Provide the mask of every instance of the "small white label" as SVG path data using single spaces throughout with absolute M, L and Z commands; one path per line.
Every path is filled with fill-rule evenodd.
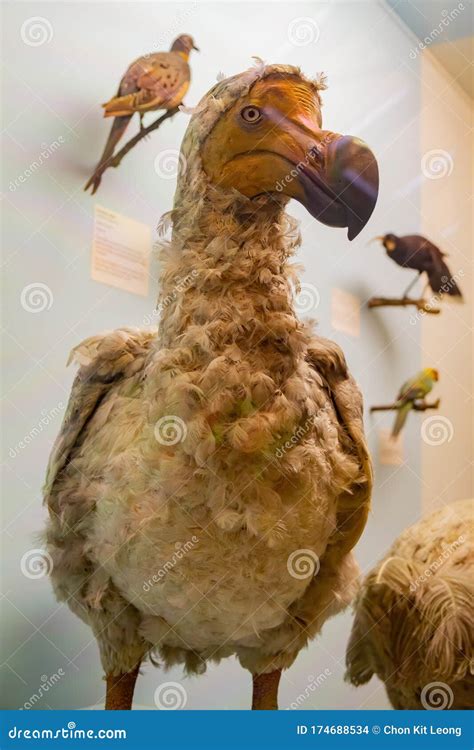
M 335 287 L 332 289 L 331 304 L 331 324 L 334 329 L 356 337 L 360 336 L 360 301 L 356 296 L 341 289 Z
M 93 280 L 143 296 L 148 294 L 149 269 L 151 249 L 151 227 L 96 204 L 95 211 L 94 232 L 92 248 L 91 275 Z
M 401 466 L 404 462 L 403 437 L 403 433 L 400 433 L 396 438 L 392 437 L 390 430 L 385 429 L 381 429 L 378 434 L 379 442 L 378 446 L 379 462 L 381 465 L 396 466 Z

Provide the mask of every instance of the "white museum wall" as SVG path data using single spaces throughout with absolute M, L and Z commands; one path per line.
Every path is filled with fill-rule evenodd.
M 473 496 L 473 362 L 472 358 L 473 294 L 473 221 L 472 206 L 473 184 L 473 102 L 426 49 L 421 56 L 421 108 L 420 127 L 421 149 L 424 154 L 433 154 L 434 179 L 424 179 L 421 184 L 420 205 L 421 231 L 445 251 L 450 268 L 461 276 L 459 282 L 465 296 L 465 303 L 445 305 L 441 317 L 424 316 L 421 326 L 421 348 L 424 365 L 436 363 L 440 370 L 439 393 L 442 399 L 439 412 L 442 420 L 433 421 L 430 440 L 422 442 L 422 507 L 424 512 L 449 502 Z M 466 59 L 466 67 L 471 63 Z
M 410 59 L 412 39 L 381 2 L 294 3 L 120 3 L 118 12 L 112 3 L 37 3 L 5 3 L 3 12 L 10 31 L 4 42 L 4 159 L 3 190 L 5 208 L 3 317 L 4 331 L 4 485 L 2 689 L 4 707 L 19 708 L 37 691 L 43 676 L 63 671 L 60 683 L 36 704 L 37 708 L 85 707 L 103 701 L 104 689 L 96 645 L 88 628 L 54 600 L 48 580 L 24 577 L 19 566 L 23 555 L 42 544 L 38 536 L 45 521 L 40 495 L 48 454 L 59 425 L 74 373 L 64 367 L 70 349 L 86 336 L 123 325 L 140 325 L 153 308 L 156 295 L 156 263 L 147 299 L 97 283 L 90 279 L 90 253 L 95 202 L 155 228 L 160 215 L 171 208 L 175 181 L 158 176 L 153 164 L 163 150 L 178 149 L 189 117 L 181 113 L 128 155 L 118 170 L 108 171 L 96 197 L 81 191 L 100 153 L 109 127 L 98 106 L 115 92 L 118 80 L 131 60 L 143 53 L 165 48 L 179 32 L 192 33 L 202 52 L 192 56 L 193 79 L 185 104 L 194 105 L 222 72 L 228 76 L 247 68 L 255 54 L 267 61 L 299 64 L 308 75 L 325 70 L 330 88 L 324 93 L 324 123 L 327 128 L 360 136 L 370 144 L 380 161 L 381 197 L 367 229 L 350 245 L 342 230 L 332 230 L 313 221 L 298 204 L 292 203 L 289 211 L 300 219 L 303 241 L 297 260 L 304 266 L 301 279 L 317 288 L 321 301 L 315 313 L 320 334 L 336 339 L 343 347 L 350 366 L 363 391 L 366 405 L 392 400 L 402 382 L 426 363 L 427 321 L 412 326 L 407 310 L 368 311 L 364 302 L 373 294 L 398 294 L 408 282 L 407 273 L 390 262 L 378 245 L 367 243 L 374 236 L 390 231 L 405 233 L 424 231 L 426 219 L 420 214 L 421 108 L 421 59 Z M 404 443 L 405 462 L 398 467 L 378 464 L 377 429 L 391 426 L 392 415 L 366 416 L 366 429 L 374 460 L 376 480 L 371 517 L 356 553 L 364 571 L 375 563 L 402 529 L 418 519 L 426 493 L 418 414 L 408 423 Z M 352 617 L 349 612 L 326 623 L 323 632 L 282 677 L 280 705 L 287 708 L 320 673 L 326 675 L 315 692 L 310 690 L 301 708 L 387 708 L 383 686 L 375 680 L 357 690 L 343 682 L 344 654 Z M 248 708 L 251 679 L 233 659 L 225 661 L 200 678 L 184 679 L 188 709 Z M 331 293 L 336 286 L 360 298 L 360 336 L 335 331 L 331 323 Z M 163 680 L 183 681 L 180 668 L 166 674 L 148 664 L 137 686 L 136 704 L 153 707 L 154 690 Z M 22 308 L 21 295 L 26 286 L 39 282 L 51 289 L 51 307 L 36 315 Z M 49 41 L 39 46 L 24 44 L 20 28 L 32 16 L 46 17 L 54 33 Z M 296 18 L 312 19 L 310 44 L 296 45 L 288 39 L 288 28 Z M 30 177 L 11 190 L 44 148 L 61 137 L 64 142 Z M 457 398 L 455 374 L 441 379 L 443 408 L 449 409 Z M 456 406 L 456 433 L 463 434 L 467 416 Z M 460 445 L 461 462 L 468 445 Z

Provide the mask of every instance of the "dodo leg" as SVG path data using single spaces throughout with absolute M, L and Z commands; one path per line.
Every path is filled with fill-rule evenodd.
M 252 710 L 278 710 L 278 689 L 281 676 L 281 670 L 276 670 L 268 673 L 253 675 L 253 687 Z
M 132 707 L 133 695 L 136 682 L 139 671 L 139 663 L 134 670 L 117 675 L 107 675 L 106 680 L 107 688 L 106 693 L 105 710 L 130 710 Z
M 102 666 L 106 677 L 106 694 L 105 706 L 106 710 L 130 710 L 132 706 L 133 695 L 140 665 L 146 657 L 149 646 L 140 635 L 141 616 L 134 606 L 126 602 L 115 588 L 113 584 L 109 583 L 107 594 L 102 597 L 100 610 L 90 611 L 90 617 L 92 626 L 99 648 Z

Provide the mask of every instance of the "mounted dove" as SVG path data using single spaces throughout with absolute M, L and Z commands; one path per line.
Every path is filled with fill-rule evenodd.
M 139 114 L 141 130 L 143 115 L 147 112 L 159 110 L 172 111 L 180 105 L 190 85 L 191 73 L 188 61 L 191 50 L 198 50 L 192 37 L 188 35 L 181 35 L 173 43 L 169 52 L 152 53 L 139 58 L 130 65 L 120 83 L 117 95 L 104 104 L 104 117 L 114 117 L 112 127 L 101 158 L 93 174 L 84 189 L 88 190 L 92 186 L 92 195 L 97 191 L 101 175 L 107 162 L 113 156 L 116 145 L 122 137 L 135 113 Z

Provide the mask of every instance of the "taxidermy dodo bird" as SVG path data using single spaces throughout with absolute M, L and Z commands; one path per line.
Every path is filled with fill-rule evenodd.
M 420 235 L 410 235 L 399 237 L 394 234 L 390 233 L 383 236 L 376 237 L 375 240 L 381 241 L 389 258 L 402 267 L 417 270 L 418 274 L 404 292 L 403 297 L 407 295 L 422 273 L 426 273 L 428 284 L 434 294 L 444 294 L 462 301 L 462 293 L 444 259 L 445 255 L 440 249 L 426 238 Z
M 135 113 L 139 114 L 141 130 L 143 115 L 147 112 L 159 110 L 173 111 L 180 105 L 190 85 L 191 73 L 188 61 L 191 50 L 198 50 L 191 36 L 185 34 L 178 37 L 173 43 L 169 52 L 161 52 L 144 55 L 132 63 L 121 80 L 117 94 L 104 105 L 104 117 L 114 117 L 113 124 L 102 155 L 96 169 L 84 188 L 87 191 L 91 186 L 93 195 L 96 191 L 106 164 L 113 155 L 115 147 L 122 137 Z
M 356 601 L 354 622 L 347 653 L 347 678 L 355 685 L 366 684 L 375 673 L 385 684 L 389 700 L 395 709 L 474 709 L 474 679 L 472 669 L 474 661 L 474 638 L 472 628 L 474 617 L 474 547 L 473 524 L 474 504 L 471 499 L 454 503 L 434 512 L 404 531 L 394 543 L 386 556 L 366 577 Z
M 279 677 L 328 618 L 343 609 L 354 596 L 358 569 L 351 553 L 366 523 L 371 489 L 371 470 L 363 433 L 361 397 L 337 345 L 318 336 L 295 316 L 290 258 L 300 241 L 295 222 L 284 211 L 290 197 L 301 201 L 312 216 L 355 237 L 369 220 L 378 192 L 378 168 L 372 152 L 360 140 L 322 130 L 320 93 L 324 79 L 308 80 L 295 67 L 260 65 L 219 83 L 200 101 L 181 144 L 184 169 L 179 177 L 171 218 L 172 238 L 162 247 L 158 331 L 120 330 L 87 339 L 72 352 L 80 366 L 62 428 L 50 460 L 45 491 L 50 517 L 47 534 L 55 592 L 95 633 L 107 681 L 106 709 L 129 709 L 139 666 L 149 655 L 165 668 L 182 662 L 188 674 L 204 672 L 207 661 L 234 655 L 253 676 L 253 709 L 276 709 Z

